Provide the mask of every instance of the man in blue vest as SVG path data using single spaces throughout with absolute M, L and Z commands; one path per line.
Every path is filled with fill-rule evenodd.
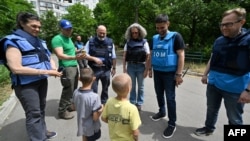
M 106 37 L 106 32 L 107 34 L 106 27 L 103 25 L 99 25 L 96 31 L 97 35 L 94 37 L 89 39 L 89 40 L 86 44 L 85 49 L 87 54 L 88 55 L 84 58 L 88 60 L 88 65 L 91 67 L 95 74 L 96 79 L 94 83 L 92 84 L 92 88 L 95 93 L 98 93 L 98 81 L 100 80 L 102 84 L 101 100 L 102 104 L 105 104 L 108 98 L 108 89 L 110 85 L 110 73 L 113 77 L 114 76 L 116 72 L 116 57 L 115 48 L 113 42 L 111 38 Z
M 76 53 L 79 54 L 84 53 L 85 49 L 84 47 L 84 43 L 83 43 L 80 35 L 77 35 L 76 38 L 76 40 L 74 44 L 75 44 L 76 49 Z M 79 67 L 79 69 L 84 68 L 88 66 L 87 64 L 87 60 L 85 59 L 81 59 L 83 60 L 77 60 Z
M 81 40 L 81 36 L 79 35 L 76 36 L 75 46 L 77 50 L 79 50 L 83 48 L 84 46 L 83 42 Z
M 228 120 L 228 124 L 233 125 L 242 125 L 243 123 L 242 115 L 244 111 L 243 108 L 245 103 L 247 103 L 247 95 L 250 95 L 250 58 L 249 60 L 250 52 L 250 32 L 241 27 L 246 23 L 246 10 L 243 8 L 236 8 L 224 12 L 222 16 L 221 22 L 219 26 L 222 36 L 218 37 L 215 41 L 213 45 L 211 57 L 208 62 L 205 70 L 201 80 L 203 84 L 207 84 L 206 97 L 207 95 L 207 110 L 206 117 L 205 126 L 196 130 L 195 134 L 199 136 L 202 135 L 211 135 L 214 131 L 216 122 L 218 118 L 219 110 L 223 98 Z
M 151 64 L 153 68 L 154 80 L 154 86 L 156 94 L 158 104 L 159 108 L 159 112 L 152 116 L 151 118 L 153 121 L 157 121 L 166 116 L 165 99 L 166 99 L 168 117 L 169 119 L 167 128 L 164 130 L 163 135 L 164 138 L 171 138 L 176 130 L 176 113 L 175 88 L 183 82 L 182 76 L 182 72 L 184 65 L 184 52 L 185 44 L 181 35 L 177 32 L 173 32 L 168 30 L 170 24 L 168 16 L 164 14 L 161 14 L 156 17 L 155 21 L 156 29 L 159 34 L 153 35 L 153 46 L 151 54 L 151 63 L 149 66 L 149 77 L 152 77 L 152 71 Z

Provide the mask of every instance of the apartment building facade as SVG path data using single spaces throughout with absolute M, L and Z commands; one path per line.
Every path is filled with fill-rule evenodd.
M 55 16 L 59 18 L 63 15 L 68 13 L 66 9 L 70 6 L 76 4 L 74 3 L 79 3 L 86 6 L 87 7 L 91 10 L 93 10 L 98 2 L 100 1 L 98 0 L 26 0 L 29 2 L 34 6 L 35 11 L 37 11 L 38 15 L 42 15 L 45 12 L 49 10 L 51 10 L 53 11 Z

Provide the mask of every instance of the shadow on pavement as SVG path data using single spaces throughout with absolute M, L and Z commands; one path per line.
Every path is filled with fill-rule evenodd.
M 19 120 L 18 120 L 10 124 L 4 126 L 0 131 L 0 141 L 26 141 L 28 140 L 26 130 L 25 123 L 25 119 L 21 119 Z
M 153 138 L 148 140 L 153 141 L 163 141 L 167 140 L 171 141 L 202 141 L 202 140 L 192 137 L 193 131 L 196 129 L 192 127 L 188 127 L 180 126 L 176 125 L 176 131 L 172 137 L 168 139 L 163 138 L 162 135 L 163 132 L 167 126 L 167 121 L 168 123 L 167 117 L 164 118 L 158 121 L 152 121 L 150 117 L 151 116 L 155 114 L 156 113 L 145 111 L 141 111 L 140 114 L 142 122 L 142 124 L 140 128 L 139 128 L 141 136 L 148 135 L 150 134 L 152 137 Z
M 46 106 L 46 112 L 45 113 L 47 117 L 56 117 L 54 118 L 59 119 L 58 116 L 58 111 L 59 99 L 49 99 L 48 101 L 47 99 Z

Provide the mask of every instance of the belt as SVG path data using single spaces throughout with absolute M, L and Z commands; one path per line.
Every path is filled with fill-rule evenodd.
M 66 66 L 69 67 L 77 67 L 77 65 L 73 65 L 71 66 Z
M 132 61 L 128 61 L 129 64 L 144 64 L 146 62 L 140 62 Z
M 101 65 L 95 64 L 93 64 L 93 66 L 98 67 L 105 67 L 107 65 L 103 64 Z

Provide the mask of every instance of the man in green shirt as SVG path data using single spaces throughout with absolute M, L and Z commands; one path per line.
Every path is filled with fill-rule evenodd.
M 75 116 L 69 111 L 75 110 L 72 107 L 72 101 L 71 103 L 73 93 L 76 88 L 77 88 L 78 84 L 78 74 L 79 74 L 77 66 L 78 65 L 77 60 L 82 59 L 83 59 L 83 56 L 77 55 L 76 57 L 76 50 L 74 44 L 71 39 L 71 35 L 73 30 L 71 22 L 67 20 L 63 19 L 62 19 L 59 24 L 61 33 L 52 38 L 52 46 L 53 50 L 58 58 L 59 69 L 60 68 L 62 68 L 63 74 L 61 78 L 61 83 L 63 87 L 61 96 L 59 104 L 58 114 L 59 118 L 66 119 L 71 119 Z

